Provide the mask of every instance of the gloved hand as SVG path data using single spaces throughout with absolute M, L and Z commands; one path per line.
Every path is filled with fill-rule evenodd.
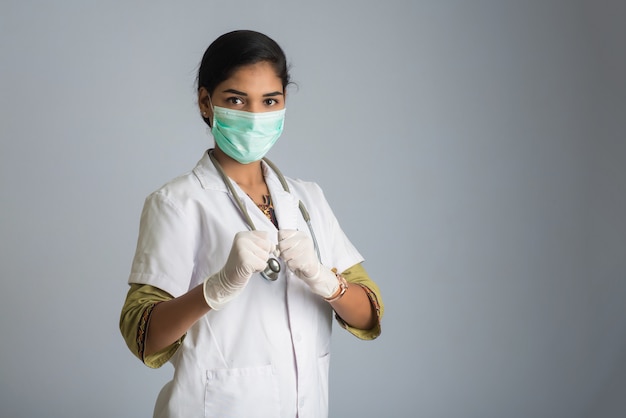
M 229 256 L 224 266 L 220 271 L 204 280 L 203 290 L 206 303 L 214 310 L 220 310 L 227 303 L 236 297 L 245 287 L 253 274 L 264 270 L 274 245 L 268 238 L 268 233 L 264 231 L 242 231 L 235 235 Z
M 307 233 L 301 231 L 291 230 L 278 230 L 278 247 L 281 256 L 286 263 L 288 268 L 296 274 L 301 279 L 306 282 L 313 292 L 325 298 L 329 298 L 335 294 L 339 287 L 339 282 L 335 274 L 329 269 L 321 264 L 317 257 L 312 239 Z

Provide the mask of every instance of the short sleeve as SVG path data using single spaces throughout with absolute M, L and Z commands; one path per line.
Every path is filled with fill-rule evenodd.
M 193 217 L 186 213 L 164 194 L 160 192 L 155 192 L 146 198 L 141 216 L 138 240 L 129 278 L 128 283 L 149 284 L 165 291 L 174 297 L 178 297 L 188 291 L 194 266 L 195 248 L 197 237 Z

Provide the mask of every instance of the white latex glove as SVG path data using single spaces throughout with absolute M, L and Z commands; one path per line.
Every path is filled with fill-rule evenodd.
M 214 310 L 220 310 L 227 303 L 236 297 L 245 287 L 253 274 L 264 270 L 274 245 L 268 238 L 268 233 L 264 231 L 242 231 L 235 235 L 229 256 L 224 266 L 220 271 L 204 280 L 203 290 L 206 303 Z
M 291 230 L 278 230 L 278 249 L 288 268 L 293 272 L 301 279 L 306 282 L 313 292 L 325 298 L 329 298 L 335 294 L 339 287 L 339 282 L 335 274 L 329 269 L 321 264 L 317 257 L 313 242 L 309 234 L 301 231 Z

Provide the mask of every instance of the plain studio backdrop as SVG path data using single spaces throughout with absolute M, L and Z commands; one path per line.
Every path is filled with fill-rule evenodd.
M 134 1 L 3 1 L 0 6 L 0 277 L 0 416 L 4 418 L 57 417 L 150 417 L 158 391 L 172 375 L 172 366 L 149 370 L 128 352 L 117 328 L 144 198 L 168 180 L 191 169 L 212 142 L 196 108 L 195 75 L 204 50 L 219 34 L 242 27 L 262 31 L 279 41 L 288 56 L 295 83 L 288 91 L 286 131 L 269 156 L 287 175 L 319 182 L 347 234 L 364 256 L 366 268 L 381 287 L 387 308 L 380 339 L 363 343 L 335 326 L 330 379 L 331 417 L 619 418 L 626 416 L 626 9 L 623 1 Z

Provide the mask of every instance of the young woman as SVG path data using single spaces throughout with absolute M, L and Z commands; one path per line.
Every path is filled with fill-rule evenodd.
M 139 237 L 129 279 L 130 288 L 121 314 L 120 328 L 130 350 L 149 367 L 159 367 L 169 360 L 175 367 L 174 378 L 160 392 L 155 408 L 154 417 L 325 417 L 328 413 L 328 375 L 332 312 L 341 326 L 361 339 L 375 339 L 379 334 L 383 306 L 379 290 L 361 265 L 363 259 L 342 231 L 319 186 L 313 183 L 283 178 L 274 165 L 263 158 L 282 132 L 285 110 L 285 90 L 290 81 L 284 51 L 270 38 L 255 31 L 236 31 L 222 35 L 211 44 L 203 56 L 198 77 L 198 100 L 200 113 L 214 135 L 215 147 L 207 151 L 192 171 L 173 180 L 147 197 L 141 217 Z

